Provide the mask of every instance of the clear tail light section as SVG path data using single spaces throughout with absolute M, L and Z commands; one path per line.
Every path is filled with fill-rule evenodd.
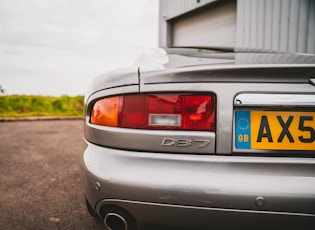
M 130 95 L 116 96 L 104 98 L 97 101 L 92 108 L 91 119 L 92 124 L 114 127 L 141 129 L 174 130 L 215 131 L 215 95 L 191 94 L 140 94 L 138 95 Z

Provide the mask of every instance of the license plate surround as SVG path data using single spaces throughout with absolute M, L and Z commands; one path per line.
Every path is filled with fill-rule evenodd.
M 315 151 L 315 111 L 284 111 L 278 110 L 274 111 L 252 110 L 236 110 L 234 116 L 234 149 L 237 151 L 309 151 Z

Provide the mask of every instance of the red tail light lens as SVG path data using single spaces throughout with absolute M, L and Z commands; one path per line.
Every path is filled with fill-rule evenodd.
M 118 96 L 101 99 L 94 104 L 91 116 L 91 123 L 93 124 L 116 127 L 141 129 L 180 130 L 188 130 L 211 131 L 215 131 L 215 100 L 213 95 L 176 94 L 151 94 L 149 95 L 132 95 Z

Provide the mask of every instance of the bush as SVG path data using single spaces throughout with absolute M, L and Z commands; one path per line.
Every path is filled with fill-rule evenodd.
M 27 96 L 15 95 L 13 96 L 0 96 L 0 117 L 13 117 L 36 116 L 83 116 L 84 104 L 84 96 L 76 96 L 72 97 L 68 96 L 55 97 L 33 96 Z

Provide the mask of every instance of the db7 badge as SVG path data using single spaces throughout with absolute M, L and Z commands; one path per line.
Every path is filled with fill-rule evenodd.
M 194 145 L 192 144 L 197 144 L 198 149 L 199 148 L 203 148 L 207 146 L 210 142 L 210 140 L 194 139 L 195 140 L 187 139 L 183 139 L 167 138 L 163 138 L 161 145 L 164 146 L 184 147 L 188 147 Z

